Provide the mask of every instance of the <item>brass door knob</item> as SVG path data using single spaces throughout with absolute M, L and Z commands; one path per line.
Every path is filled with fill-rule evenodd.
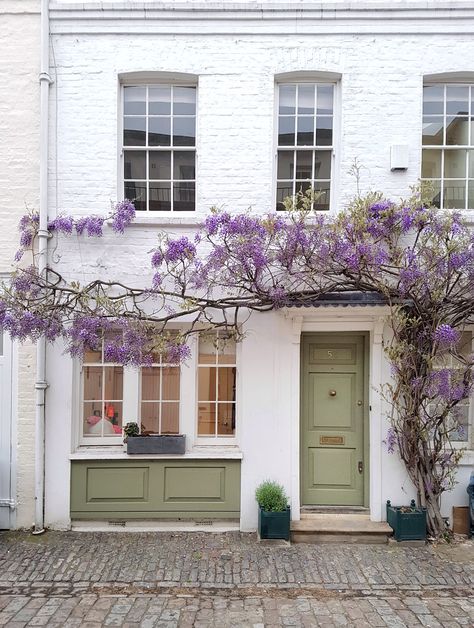
M 336 395 L 336 391 L 334 390 L 329 390 L 329 394 L 331 397 L 335 397 Z

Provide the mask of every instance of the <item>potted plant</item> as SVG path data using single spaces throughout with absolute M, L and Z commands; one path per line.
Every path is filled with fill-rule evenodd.
M 392 506 L 389 499 L 386 505 L 387 521 L 394 531 L 394 537 L 397 541 L 414 540 L 425 540 L 427 532 L 426 519 L 426 508 L 416 506 L 415 500 L 411 500 L 410 506 L 402 506 L 398 507 Z
M 284 539 L 288 541 L 290 538 L 290 508 L 288 504 L 288 498 L 284 490 L 283 486 L 273 481 L 268 480 L 261 483 L 257 488 L 255 494 L 259 506 L 258 525 L 258 532 L 261 539 Z
M 185 435 L 175 434 L 164 434 L 160 435 L 140 432 L 140 428 L 136 422 L 130 422 L 125 425 L 123 430 L 126 437 L 124 440 L 127 446 L 127 454 L 131 455 L 136 454 L 185 454 Z

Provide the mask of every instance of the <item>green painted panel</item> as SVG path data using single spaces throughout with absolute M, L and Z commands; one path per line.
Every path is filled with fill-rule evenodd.
M 71 461 L 71 519 L 116 519 L 209 517 L 226 518 L 238 518 L 240 511 L 240 460 L 145 460 L 96 461 Z
M 225 492 L 226 470 L 225 466 L 217 467 L 190 468 L 183 465 L 183 467 L 169 467 L 165 469 L 165 478 L 164 487 L 165 501 L 219 501 L 223 502 L 225 499 Z
M 149 471 L 148 467 L 142 468 L 126 469 L 118 467 L 105 469 L 98 467 L 89 467 L 87 470 L 87 502 L 106 500 L 146 500 L 148 496 L 148 483 Z
M 309 413 L 309 417 L 313 424 L 313 427 L 333 429 L 337 427 L 351 429 L 353 424 L 354 415 L 352 403 L 355 380 L 354 374 L 339 374 L 309 373 L 308 375 L 312 389 L 310 392 L 310 402 L 313 406 L 318 408 L 318 412 Z
M 366 456 L 367 378 L 365 337 L 363 333 L 356 332 L 352 334 L 304 334 L 302 340 L 301 367 L 301 496 L 303 505 L 364 505 L 367 497 L 364 472 Z

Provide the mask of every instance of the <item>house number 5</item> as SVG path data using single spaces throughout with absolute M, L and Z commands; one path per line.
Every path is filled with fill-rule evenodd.
M 331 359 L 333 359 L 333 355 L 332 351 L 329 351 L 328 349 L 328 357 Z

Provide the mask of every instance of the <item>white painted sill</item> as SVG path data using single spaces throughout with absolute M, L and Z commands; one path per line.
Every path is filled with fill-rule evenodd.
M 155 213 L 148 215 L 144 212 L 139 214 L 135 218 L 127 228 L 128 229 L 135 227 L 196 227 L 202 224 L 208 215 L 208 213 L 202 214 L 170 216 L 169 211 L 166 215 L 154 214 Z M 108 219 L 106 223 L 110 228 L 112 225 L 112 220 Z
M 83 447 L 69 455 L 69 460 L 142 460 L 146 459 L 167 460 L 173 460 L 192 459 L 199 460 L 232 459 L 243 459 L 243 454 L 239 448 L 235 447 L 195 447 L 184 454 L 138 454 L 128 455 L 124 447 L 108 446 L 110 447 Z

